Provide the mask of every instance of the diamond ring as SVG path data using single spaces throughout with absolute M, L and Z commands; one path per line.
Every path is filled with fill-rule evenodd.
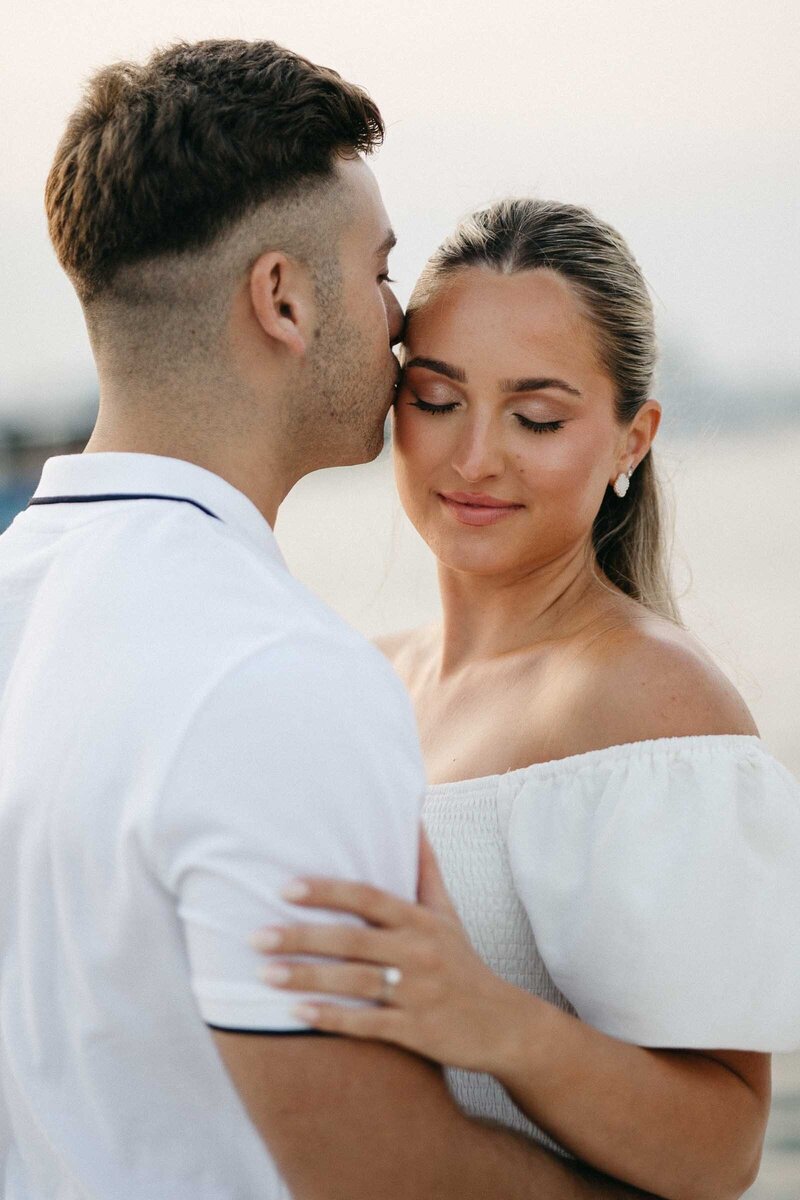
M 397 966 L 385 966 L 382 971 L 382 978 L 383 986 L 378 999 L 380 1004 L 385 1004 L 389 1002 L 395 988 L 402 981 L 402 972 Z

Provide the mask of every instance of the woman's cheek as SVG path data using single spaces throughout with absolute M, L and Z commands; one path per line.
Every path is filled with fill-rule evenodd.
M 446 437 L 441 436 L 446 432 L 436 427 L 435 421 L 444 421 L 442 417 L 424 418 L 406 412 L 395 414 L 394 443 L 395 461 L 408 477 L 424 478 L 446 458 Z
M 421 439 L 408 427 L 409 423 L 396 417 L 392 449 L 395 479 L 399 498 L 409 518 L 416 524 L 416 517 L 421 506 L 425 473 L 424 452 L 424 445 Z
M 393 428 L 393 449 L 396 460 L 406 460 L 411 452 L 409 443 L 412 441 L 409 417 L 404 404 L 400 401 L 394 411 Z
M 602 459 L 595 450 L 578 444 L 572 447 L 572 455 L 567 457 L 553 477 L 553 498 L 567 519 L 567 513 L 574 532 L 591 529 L 605 492 L 607 481 Z
M 582 469 L 582 464 L 562 432 L 537 434 L 528 434 L 528 438 L 536 438 L 536 445 L 527 446 L 515 455 L 518 476 L 541 493 L 560 498 L 574 490 Z
M 540 516 L 545 516 L 571 538 L 586 526 L 591 524 L 600 502 L 597 498 L 598 485 L 601 499 L 604 489 L 598 470 L 597 453 L 581 439 L 558 433 L 530 435 L 537 439 L 537 445 L 516 455 L 517 473 L 524 489 L 530 494 L 534 511 Z

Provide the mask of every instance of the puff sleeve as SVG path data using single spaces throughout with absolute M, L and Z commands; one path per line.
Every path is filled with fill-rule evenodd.
M 800 785 L 754 736 L 707 736 L 632 743 L 532 768 L 510 790 L 506 804 L 509 854 L 514 883 L 530 920 L 541 956 L 554 980 L 583 1020 L 613 1037 L 651 1047 L 785 1051 L 800 1047 Z

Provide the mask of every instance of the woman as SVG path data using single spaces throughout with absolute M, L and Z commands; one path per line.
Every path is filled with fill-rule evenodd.
M 800 804 L 796 782 L 762 747 L 743 700 L 680 624 L 669 587 L 651 448 L 661 411 L 650 395 L 655 357 L 652 309 L 640 271 L 620 235 L 582 208 L 521 199 L 494 206 L 467 219 L 428 263 L 409 304 L 403 379 L 396 400 L 394 446 L 399 493 L 409 516 L 438 559 L 443 623 L 389 639 L 383 645 L 414 699 L 430 782 L 423 818 L 445 881 L 424 838 L 418 906 L 359 885 L 309 880 L 297 903 L 356 914 L 371 925 L 297 925 L 258 939 L 265 952 L 336 957 L 340 963 L 276 961 L 269 982 L 286 988 L 380 1000 L 380 1007 L 304 1006 L 301 1018 L 320 1030 L 392 1041 L 447 1065 L 453 1093 L 467 1110 L 532 1134 L 633 1185 L 663 1197 L 739 1197 L 756 1175 L 769 1104 L 769 1052 L 800 1044 L 800 937 L 797 930 Z

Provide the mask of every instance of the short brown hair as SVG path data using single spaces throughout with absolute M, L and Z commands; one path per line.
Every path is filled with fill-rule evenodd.
M 120 266 L 163 255 L 207 246 L 248 211 L 270 199 L 288 196 L 307 182 L 331 175 L 336 154 L 370 153 L 383 139 L 384 127 L 378 108 L 361 88 L 271 41 L 213 40 L 194 44 L 180 43 L 155 53 L 144 65 L 123 62 L 104 68 L 92 79 L 61 140 L 45 188 L 49 233 L 59 260 L 85 302 L 106 289 Z

